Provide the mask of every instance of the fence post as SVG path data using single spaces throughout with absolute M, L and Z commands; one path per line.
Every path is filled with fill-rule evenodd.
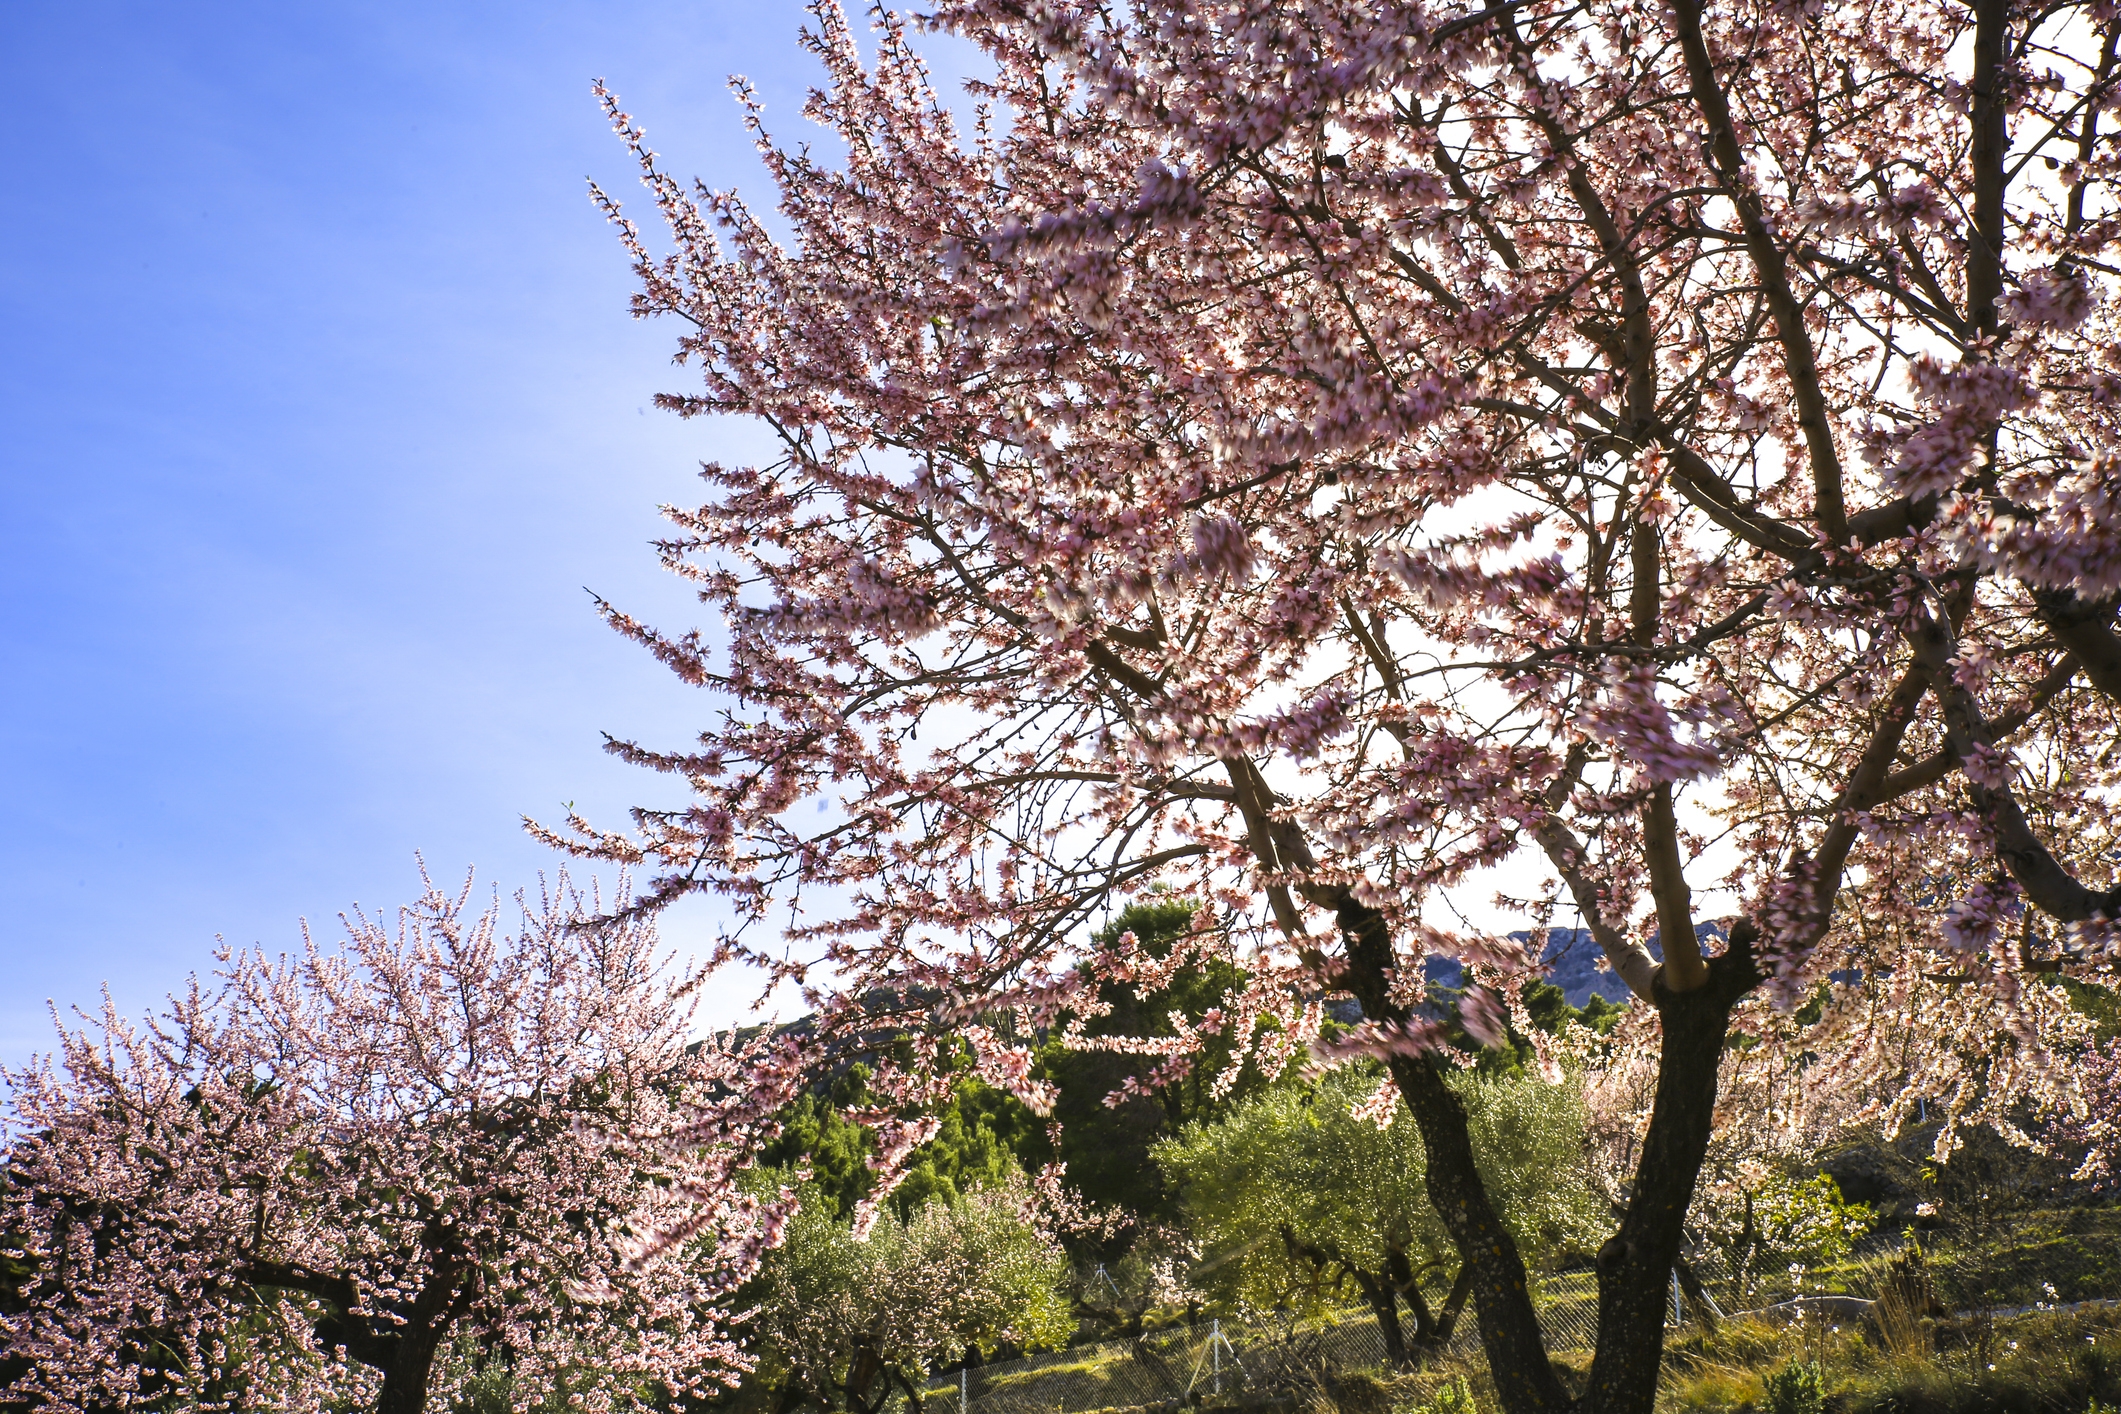
M 1212 1325 L 1210 1347 L 1214 1378 L 1213 1389 L 1216 1394 L 1221 1394 L 1220 1375 L 1220 1356 L 1222 1339 L 1219 1318 L 1214 1318 Z
M 966 1414 L 968 1401 L 968 1370 L 961 1365 L 960 1376 L 960 1414 Z
M 1684 1308 L 1681 1291 L 1681 1283 L 1676 1265 L 1670 1272 L 1671 1307 L 1672 1315 L 1670 1324 L 1676 1328 L 1684 1323 Z

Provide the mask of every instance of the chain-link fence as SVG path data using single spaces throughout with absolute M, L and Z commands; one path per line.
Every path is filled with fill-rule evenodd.
M 1339 1313 L 1302 1321 L 1260 1317 L 1169 1326 L 1133 1338 L 1079 1346 L 943 1375 L 930 1385 L 923 1402 L 930 1414 L 959 1409 L 965 1414 L 1046 1414 L 1153 1405 L 1287 1388 L 1322 1370 L 1374 1367 L 1386 1362 L 1386 1348 L 1373 1315 L 1366 1313 Z
M 1853 1259 L 1817 1269 L 1736 1261 L 1714 1249 L 1693 1251 L 1673 1274 L 1666 1319 L 1675 1325 L 1735 1319 L 1861 1321 L 1889 1272 L 1917 1267 L 1936 1314 L 2000 1315 L 2019 1310 L 2121 1298 L 2121 1209 L 2077 1209 L 2017 1215 L 1974 1240 L 1929 1248 L 1909 1234 L 1875 1241 Z M 924 1414 L 1085 1414 L 1089 1411 L 1230 1400 L 1310 1387 L 1326 1373 L 1384 1368 L 1390 1360 L 1374 1314 L 1362 1309 L 1302 1317 L 1268 1314 L 1168 1326 L 1133 1338 L 1084 1345 L 939 1375 L 923 1394 Z M 1535 1282 L 1535 1301 L 1550 1351 L 1558 1355 L 1592 1349 L 1597 1327 L 1596 1273 L 1581 1269 L 1548 1273 Z M 1468 1308 L 1434 1360 L 1468 1363 L 1481 1359 L 1473 1314 Z

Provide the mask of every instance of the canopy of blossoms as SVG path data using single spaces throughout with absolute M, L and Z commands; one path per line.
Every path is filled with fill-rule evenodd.
M 190 1407 L 315 1411 L 368 1403 L 382 1414 L 411 1414 L 452 1397 L 481 1364 L 501 1361 L 521 1391 L 564 1394 L 574 1409 L 634 1408 L 671 1392 L 707 1395 L 752 1364 L 730 1336 L 726 1299 L 779 1239 L 788 1204 L 741 1189 L 736 1173 L 799 1076 L 783 1049 L 688 1044 L 690 977 L 672 972 L 646 920 L 585 927 L 600 903 L 573 895 L 565 882 L 524 907 L 521 930 L 503 933 L 499 903 L 474 912 L 470 893 L 434 889 L 390 924 L 355 913 L 343 946 L 281 957 L 224 949 L 219 971 L 142 1024 L 112 1011 L 60 1032 L 61 1052 L 6 1075 L 14 1131 L 7 1154 L 6 1228 L 28 1270 L 21 1307 L 0 1322 L 21 1374 L 7 1396 L 50 1411 Z M 669 1244 L 699 1238 L 705 1255 L 693 1264 L 652 1261 Z M 479 1361 L 451 1358 L 467 1339 Z
M 844 155 L 781 146 L 741 84 L 778 213 L 670 177 L 608 94 L 673 242 L 661 253 L 601 192 L 642 278 L 637 314 L 675 317 L 696 388 L 660 400 L 680 414 L 754 417 L 781 440 L 772 462 L 707 468 L 705 503 L 673 510 L 664 561 L 696 586 L 713 624 L 689 632 L 608 616 L 711 699 L 712 721 L 692 746 L 614 745 L 692 793 L 615 833 L 575 818 L 549 836 L 655 874 L 643 906 L 711 890 L 741 918 L 724 951 L 812 989 L 818 1052 L 888 1031 L 927 1039 L 878 1081 L 910 1106 L 943 1084 L 936 1056 L 969 1041 L 984 1074 L 1035 1101 L 1024 1042 L 1088 1001 L 1087 974 L 1147 976 L 1176 962 L 1081 942 L 1117 898 L 1161 887 L 1208 905 L 1178 954 L 1238 957 L 1251 986 L 1203 1024 L 1272 1066 L 1315 1040 L 1325 992 L 1353 991 L 1368 1019 L 1335 1053 L 1385 1055 L 1430 1144 L 1431 1188 L 1470 1255 L 1482 1333 L 1509 1409 L 1558 1408 L 1517 1260 L 1479 1187 L 1419 999 L 1427 956 L 1468 964 L 1465 1022 L 1491 1035 L 1542 964 L 1506 925 L 1582 924 L 1657 1017 L 1654 1096 L 1632 1208 L 1602 1260 L 1602 1337 L 1588 1407 L 1648 1408 L 1663 1284 L 1716 1105 L 1716 1059 L 1732 1026 L 1779 1045 L 1792 1005 L 1827 989 L 1822 1080 L 1877 1098 L 1881 1123 L 1915 1100 L 1994 1120 L 2021 1097 L 2068 1108 L 2075 1031 L 2052 977 L 2108 975 L 2116 951 L 2115 710 L 2121 699 L 2121 352 L 2113 290 L 2117 19 L 2109 5 L 1892 0 L 1869 4 L 1344 0 L 944 0 L 932 21 L 974 41 L 993 66 L 962 121 L 932 90 L 906 19 L 878 12 L 873 57 L 825 2 L 805 39 L 826 74 L 807 110 Z M 1189 1065 L 1185 1033 L 1149 1046 Z

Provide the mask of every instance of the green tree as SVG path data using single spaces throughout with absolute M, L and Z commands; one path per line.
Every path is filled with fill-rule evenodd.
M 1061 1344 L 1075 1325 L 1062 1288 L 1069 1266 L 1059 1245 L 1026 1218 L 1029 1190 L 1020 1177 L 1008 1183 L 931 1201 L 904 1217 L 886 1208 L 866 1235 L 858 1235 L 822 1202 L 806 1202 L 749 1291 L 756 1304 L 753 1338 L 783 1378 L 781 1408 L 800 1404 L 872 1414 L 901 1392 L 917 1407 L 926 1368 L 975 1347 L 987 1355 L 1005 1345 L 1028 1349 Z
M 1382 1126 L 1364 1108 L 1381 1081 L 1374 1066 L 1336 1071 L 1315 1087 L 1283 1082 L 1250 1099 L 1217 1123 L 1193 1123 L 1154 1152 L 1167 1182 L 1180 1191 L 1206 1255 L 1199 1278 L 1211 1293 L 1234 1303 L 1256 1306 L 1318 1304 L 1352 1286 L 1376 1314 L 1388 1355 L 1397 1364 L 1410 1356 L 1398 1309 L 1403 1303 L 1414 1319 L 1413 1347 L 1434 1348 L 1447 1340 L 1470 1291 L 1470 1280 L 1426 1192 L 1424 1148 L 1419 1131 L 1394 1094 Z M 1467 1112 L 1477 1159 L 1496 1204 L 1520 1245 L 1531 1255 L 1584 1243 L 1599 1231 L 1605 1211 L 1587 1181 L 1582 1161 L 1583 1110 L 1574 1087 L 1549 1085 L 1525 1075 L 1487 1076 L 1461 1070 L 1451 1085 Z
M 908 1175 L 892 1199 L 902 1217 L 930 1199 L 1001 1181 L 1018 1167 L 1029 1172 L 1057 1158 L 1067 1163 L 1069 1183 L 1090 1203 L 1122 1210 L 1151 1223 L 1176 1217 L 1176 1205 L 1150 1155 L 1154 1145 L 1191 1121 L 1215 1118 L 1265 1083 L 1256 1070 L 1248 1067 L 1226 1094 L 1212 1089 L 1230 1054 L 1231 1040 L 1219 1037 L 1181 1079 L 1107 1103 L 1132 1080 L 1145 1081 L 1157 1058 L 1090 1050 L 1072 1050 L 1053 1040 L 1040 1047 L 1036 1072 L 1058 1092 L 1052 1116 L 1064 1133 L 1057 1150 L 1049 1136 L 1049 1124 L 1013 1097 L 968 1072 L 959 1079 L 935 1137 L 915 1153 Z M 873 1190 L 874 1135 L 845 1114 L 871 1104 L 868 1066 L 856 1063 L 820 1091 L 801 1096 L 784 1117 L 782 1134 L 760 1155 L 764 1166 L 809 1166 L 820 1202 L 843 1217 Z M 1107 980 L 1097 991 L 1103 1013 L 1086 1021 L 1087 1035 L 1171 1036 L 1173 1012 L 1195 1021 L 1227 999 L 1245 980 L 1239 967 L 1220 960 L 1180 966 L 1167 986 L 1149 992 Z M 1096 936 L 1099 948 L 1109 948 L 1130 931 L 1147 953 L 1162 960 L 1190 929 L 1195 907 L 1181 900 L 1158 900 L 1132 905 Z
M 1746 1278 L 1792 1263 L 1806 1267 L 1831 1265 L 1847 1258 L 1855 1242 L 1871 1230 L 1877 1215 L 1869 1205 L 1844 1201 L 1835 1178 L 1824 1173 L 1802 1180 L 1777 1172 L 1743 1193 L 1737 1228 L 1710 1229 L 1710 1237 L 1724 1252 L 1732 1267 Z
M 1022 1173 L 1025 1154 L 1044 1144 L 1044 1122 L 1016 1098 L 972 1075 L 960 1080 L 950 1104 L 943 1109 L 937 1134 L 922 1147 L 891 1200 L 902 1217 L 933 1201 L 951 1201 L 976 1189 L 1005 1187 Z
M 1090 1203 L 1133 1214 L 1141 1225 L 1169 1223 L 1178 1207 L 1150 1156 L 1154 1146 L 1189 1122 L 1217 1117 L 1266 1082 L 1255 1068 L 1247 1067 L 1228 1091 L 1217 1095 L 1214 1085 L 1230 1057 L 1232 1040 L 1217 1037 L 1184 1076 L 1143 1093 L 1121 1093 L 1131 1081 L 1145 1081 L 1158 1058 L 1067 1047 L 1052 1039 L 1039 1049 L 1036 1074 L 1056 1088 L 1053 1115 L 1045 1118 L 968 1071 L 958 1080 L 935 1137 L 914 1153 L 907 1176 L 890 1200 L 904 1217 L 932 1198 L 943 1198 L 1060 1160 L 1066 1162 L 1069 1184 Z M 874 1190 L 875 1136 L 846 1114 L 871 1105 L 869 1066 L 856 1063 L 819 1091 L 803 1095 L 784 1116 L 782 1134 L 761 1153 L 762 1166 L 810 1168 L 818 1202 L 843 1218 Z M 1230 962 L 1218 960 L 1182 965 L 1163 988 L 1148 991 L 1106 980 L 1097 991 L 1102 1013 L 1086 1021 L 1087 1035 L 1171 1036 L 1174 1012 L 1195 1022 L 1241 987 L 1245 974 Z M 1130 906 L 1095 937 L 1099 948 L 1109 948 L 1130 931 L 1148 954 L 1163 960 L 1191 928 L 1194 905 L 1162 898 Z M 1049 1136 L 1052 1122 L 1062 1129 L 1058 1149 Z M 1122 1247 L 1133 1240 L 1131 1228 L 1119 1237 Z
M 1133 1213 L 1144 1223 L 1168 1221 L 1177 1215 L 1177 1200 L 1151 1156 L 1154 1148 L 1188 1123 L 1216 1118 L 1266 1083 L 1255 1067 L 1247 1066 L 1227 1093 L 1217 1095 L 1213 1086 L 1230 1058 L 1233 1039 L 1218 1035 L 1180 1079 L 1107 1103 L 1132 1080 L 1144 1081 L 1161 1058 L 1046 1045 L 1040 1053 L 1040 1072 L 1059 1094 L 1053 1112 L 1063 1134 L 1057 1154 L 1040 1146 L 1041 1134 L 1024 1153 L 1033 1164 L 1050 1155 L 1065 1161 L 1070 1185 L 1092 1203 Z M 1083 1027 L 1089 1036 L 1170 1036 L 1173 1012 L 1195 1022 L 1242 987 L 1245 974 L 1231 962 L 1190 962 L 1176 970 L 1168 986 L 1147 992 L 1112 980 L 1101 983 L 1097 997 L 1106 1010 Z M 1194 905 L 1175 899 L 1132 904 L 1095 937 L 1099 951 L 1112 948 L 1125 933 L 1133 933 L 1142 952 L 1162 961 L 1193 926 Z
M 846 1216 L 872 1191 L 875 1179 L 868 1162 L 877 1149 L 871 1131 L 846 1116 L 846 1111 L 867 1103 L 869 1067 L 856 1064 L 822 1090 L 802 1093 L 783 1115 L 781 1133 L 760 1151 L 761 1168 L 788 1170 L 807 1168 L 811 1177 L 804 1193 L 804 1208 L 834 1217 Z
M 916 1151 L 906 1175 L 889 1200 L 900 1217 L 908 1216 L 934 1198 L 949 1200 L 977 1186 L 1003 1186 L 1022 1171 L 1026 1159 L 1046 1147 L 1041 1120 L 1014 1097 L 967 1073 L 959 1079 L 934 1137 Z M 806 1165 L 812 1178 L 806 1202 L 844 1220 L 874 1189 L 876 1177 L 869 1161 L 878 1150 L 873 1132 L 845 1115 L 875 1102 L 868 1088 L 869 1067 L 853 1065 L 822 1092 L 805 1093 L 786 1111 L 779 1136 L 761 1151 L 762 1166 L 787 1169 Z
M 1458 1007 L 1464 995 L 1462 989 L 1431 985 L 1428 991 L 1429 1011 L 1440 1019 L 1445 1040 L 1457 1053 L 1454 1063 L 1493 1077 L 1522 1073 L 1537 1069 L 1537 1049 L 1532 1038 L 1513 1024 L 1506 1027 L 1502 1043 L 1491 1046 L 1469 1034 Z M 1524 989 L 1523 1008 L 1533 1027 L 1549 1036 L 1560 1036 L 1576 1025 L 1604 1037 L 1627 1011 L 1626 1003 L 1615 1003 L 1594 992 L 1581 1009 L 1570 1004 L 1562 987 L 1541 980 Z

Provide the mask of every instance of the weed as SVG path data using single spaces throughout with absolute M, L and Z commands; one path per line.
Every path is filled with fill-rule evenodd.
M 1941 1309 L 1921 1248 L 1913 1244 L 1889 1262 L 1877 1280 L 1872 1314 L 1882 1345 L 1892 1354 L 1904 1356 L 1927 1356 L 1932 1348 L 1931 1317 Z
M 1479 1414 L 1479 1407 L 1470 1385 L 1462 1375 L 1455 1375 L 1430 1391 L 1424 1403 L 1405 1411 L 1405 1414 Z
M 1730 1414 L 1734 1411 L 1758 1409 L 1763 1397 L 1762 1379 L 1754 1371 L 1736 1366 L 1699 1362 L 1684 1375 L 1673 1378 L 1670 1384 L 1671 1403 L 1681 1409 L 1709 1414 Z
M 1765 1381 L 1765 1406 L 1768 1414 L 1823 1414 L 1824 1406 L 1822 1369 L 1816 1361 L 1804 1362 L 1792 1359 Z

